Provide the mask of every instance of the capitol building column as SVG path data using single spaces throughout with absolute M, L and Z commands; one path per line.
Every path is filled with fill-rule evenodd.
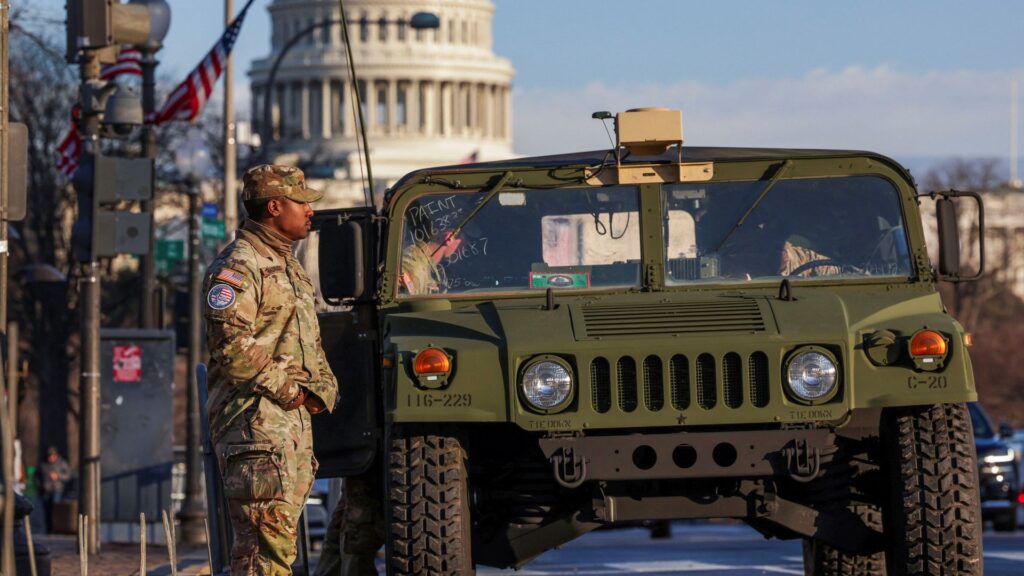
M 332 135 L 332 105 L 331 82 L 330 78 L 323 78 L 320 83 L 321 123 L 321 131 L 320 136 L 324 139 L 330 139 Z

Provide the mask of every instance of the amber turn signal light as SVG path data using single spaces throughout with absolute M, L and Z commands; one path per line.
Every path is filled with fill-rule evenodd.
M 930 356 L 945 356 L 947 352 L 947 343 L 944 337 L 936 331 L 924 329 L 913 335 L 910 344 L 910 354 L 915 357 Z
M 963 337 L 963 339 L 965 347 L 972 347 L 974 343 L 973 335 L 970 333 L 965 333 Z
M 430 347 L 423 350 L 416 355 L 413 364 L 413 370 L 416 375 L 435 374 L 448 373 L 451 369 L 451 358 L 442 349 Z

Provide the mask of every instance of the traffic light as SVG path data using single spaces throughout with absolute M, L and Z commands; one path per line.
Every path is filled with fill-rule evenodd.
M 144 4 L 123 4 L 118 0 L 67 0 L 67 61 L 77 63 L 79 51 L 84 50 L 96 49 L 123 44 L 144 45 L 149 38 L 151 23 L 149 11 Z
M 148 254 L 151 220 L 149 212 L 133 212 L 121 208 L 122 203 L 152 199 L 152 160 L 145 158 L 124 158 L 85 154 L 74 178 L 74 187 L 78 196 L 78 217 L 72 227 L 72 246 L 75 259 L 84 262 L 125 253 L 136 254 Z

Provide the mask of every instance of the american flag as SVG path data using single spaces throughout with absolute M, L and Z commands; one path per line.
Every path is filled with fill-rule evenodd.
M 101 72 L 101 80 L 110 81 L 122 75 L 131 75 L 142 76 L 141 60 L 142 56 L 141 51 L 130 45 L 123 45 L 120 49 L 115 63 L 103 66 Z
M 77 121 L 80 114 L 80 109 L 77 104 L 72 108 L 71 119 L 71 127 L 59 145 L 57 151 L 58 155 L 57 166 L 58 170 L 67 177 L 71 177 L 77 169 L 79 165 L 82 148 L 82 143 L 81 138 L 77 131 Z
M 253 0 L 249 0 L 204 59 L 170 95 L 163 107 L 155 116 L 154 123 L 158 125 L 172 120 L 192 121 L 197 117 L 200 110 L 211 94 L 215 83 L 219 78 L 239 32 L 246 14 Z

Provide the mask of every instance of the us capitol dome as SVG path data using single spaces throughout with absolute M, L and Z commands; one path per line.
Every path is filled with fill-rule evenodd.
M 510 62 L 492 51 L 492 18 L 495 10 L 491 0 L 346 0 L 347 19 L 373 164 L 374 190 L 378 197 L 385 187 L 412 170 L 432 166 L 513 157 L 511 123 L 511 83 L 514 73 Z M 273 0 L 269 7 L 272 23 L 271 54 L 254 62 L 250 70 L 254 126 L 273 161 L 301 166 L 313 182 L 327 193 L 320 208 L 349 206 L 363 203 L 363 173 L 357 143 L 358 130 L 337 0 Z M 282 59 L 271 87 L 267 87 L 272 65 L 289 40 L 315 23 L 333 21 L 298 40 Z M 419 11 L 431 11 L 441 19 L 439 29 L 415 30 L 407 22 Z M 270 94 L 272 127 L 264 125 L 264 102 Z

